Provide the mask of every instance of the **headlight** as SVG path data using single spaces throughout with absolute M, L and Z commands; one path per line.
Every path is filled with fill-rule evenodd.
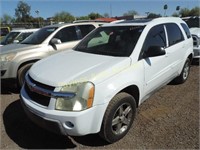
M 72 98 L 57 98 L 56 103 L 56 110 L 71 111 L 79 111 L 87 109 L 91 107 L 92 107 L 94 96 L 94 84 L 93 84 L 90 82 L 86 82 L 84 83 L 80 83 L 69 85 L 63 86 L 60 92 L 73 93 L 75 93 L 75 96 Z
M 11 53 L 9 54 L 5 54 L 0 56 L 0 60 L 1 62 L 6 61 L 10 61 L 15 57 L 16 53 Z

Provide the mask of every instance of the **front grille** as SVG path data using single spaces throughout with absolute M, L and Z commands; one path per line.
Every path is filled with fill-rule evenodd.
M 50 97 L 43 95 L 34 91 L 30 91 L 32 90 L 30 89 L 27 82 L 25 82 L 25 90 L 30 98 L 31 98 L 31 100 L 41 105 L 48 107 L 50 101 Z M 53 91 L 54 89 L 54 87 L 43 84 L 40 83 L 34 80 L 29 76 L 28 75 L 29 80 L 37 86 L 39 87 Z
M 199 45 L 198 37 L 194 36 L 193 37 L 193 46 L 198 47 Z
M 29 80 L 37 86 L 41 87 L 42 88 L 53 91 L 55 88 L 55 87 L 47 85 L 41 83 L 36 81 L 33 79 L 28 75 Z

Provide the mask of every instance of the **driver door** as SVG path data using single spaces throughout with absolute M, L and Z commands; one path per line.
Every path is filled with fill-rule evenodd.
M 56 43 L 52 43 L 48 46 L 52 47 L 50 48 L 50 52 L 53 53 L 64 50 L 70 49 L 74 47 L 80 40 L 80 39 L 77 34 L 76 29 L 76 27 L 74 26 L 69 26 L 71 27 L 66 27 L 58 31 L 52 39 L 57 39 L 57 42 Z
M 167 63 L 167 51 L 165 55 L 164 55 L 152 57 L 148 57 L 144 59 L 143 59 L 145 74 L 145 82 L 144 89 L 147 96 L 149 94 L 164 84 L 168 79 L 170 75 L 170 65 L 168 61 Z M 144 53 L 147 51 L 148 51 L 149 47 L 153 46 L 157 46 L 161 47 L 165 49 L 167 44 L 166 36 L 165 32 L 164 25 L 158 25 L 152 28 L 151 28 L 145 40 L 144 44 L 143 49 L 142 49 Z

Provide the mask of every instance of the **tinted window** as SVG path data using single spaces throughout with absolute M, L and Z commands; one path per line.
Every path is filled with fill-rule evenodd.
M 180 29 L 177 24 L 171 23 L 170 24 L 166 24 L 167 33 L 168 33 L 169 46 L 173 45 L 184 40 L 182 33 Z
M 1 28 L 0 33 L 1 36 L 4 36 L 8 34 L 9 33 L 9 29 L 7 28 Z
M 73 26 L 69 27 L 67 27 L 60 30 L 54 37 L 55 38 L 56 38 L 60 39 L 62 43 L 65 42 L 73 41 L 78 40 L 77 33 L 76 32 L 76 28 Z
M 163 25 L 158 25 L 154 27 L 149 31 L 149 34 L 148 32 L 147 36 L 144 43 L 143 48 L 143 49 L 141 50 L 146 51 L 152 46 L 166 47 L 166 38 L 165 34 L 164 27 Z
M 183 19 L 187 24 L 189 28 L 196 27 L 197 27 L 199 28 L 199 24 L 200 20 L 199 16 L 195 16 L 197 17 L 192 17 L 188 19 Z
M 22 41 L 32 34 L 34 32 L 24 32 L 26 33 L 22 33 L 14 40 L 18 40 L 20 43 Z
M 116 26 L 112 27 L 100 27 L 93 32 L 78 44 L 75 50 L 78 51 L 95 54 L 102 55 L 116 56 L 123 57 L 129 57 L 132 52 L 137 42 L 140 35 L 143 30 L 144 26 Z
M 82 25 L 77 27 L 81 28 L 80 29 L 82 36 L 83 38 L 85 36 L 90 32 L 96 28 L 92 25 Z
M 190 38 L 191 36 L 189 29 L 186 24 L 182 23 L 181 24 L 181 25 L 183 28 L 187 36 L 187 38 Z
M 5 36 L 1 42 L 2 45 L 4 45 L 12 43 L 15 39 L 20 33 L 21 32 L 11 32 L 9 33 Z

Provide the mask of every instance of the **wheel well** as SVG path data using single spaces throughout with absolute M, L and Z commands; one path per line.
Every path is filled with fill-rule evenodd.
M 137 106 L 138 108 L 139 102 L 139 95 L 140 97 L 139 89 L 136 85 L 132 85 L 130 86 L 129 86 L 119 92 L 120 93 L 121 92 L 125 92 L 131 95 L 135 98 Z
M 190 60 L 190 64 L 192 62 L 193 56 L 191 53 L 188 57 Z
M 32 63 L 34 63 L 40 59 L 35 59 L 37 60 L 33 60 L 27 61 L 21 64 L 18 68 L 18 71 L 22 66 Z

